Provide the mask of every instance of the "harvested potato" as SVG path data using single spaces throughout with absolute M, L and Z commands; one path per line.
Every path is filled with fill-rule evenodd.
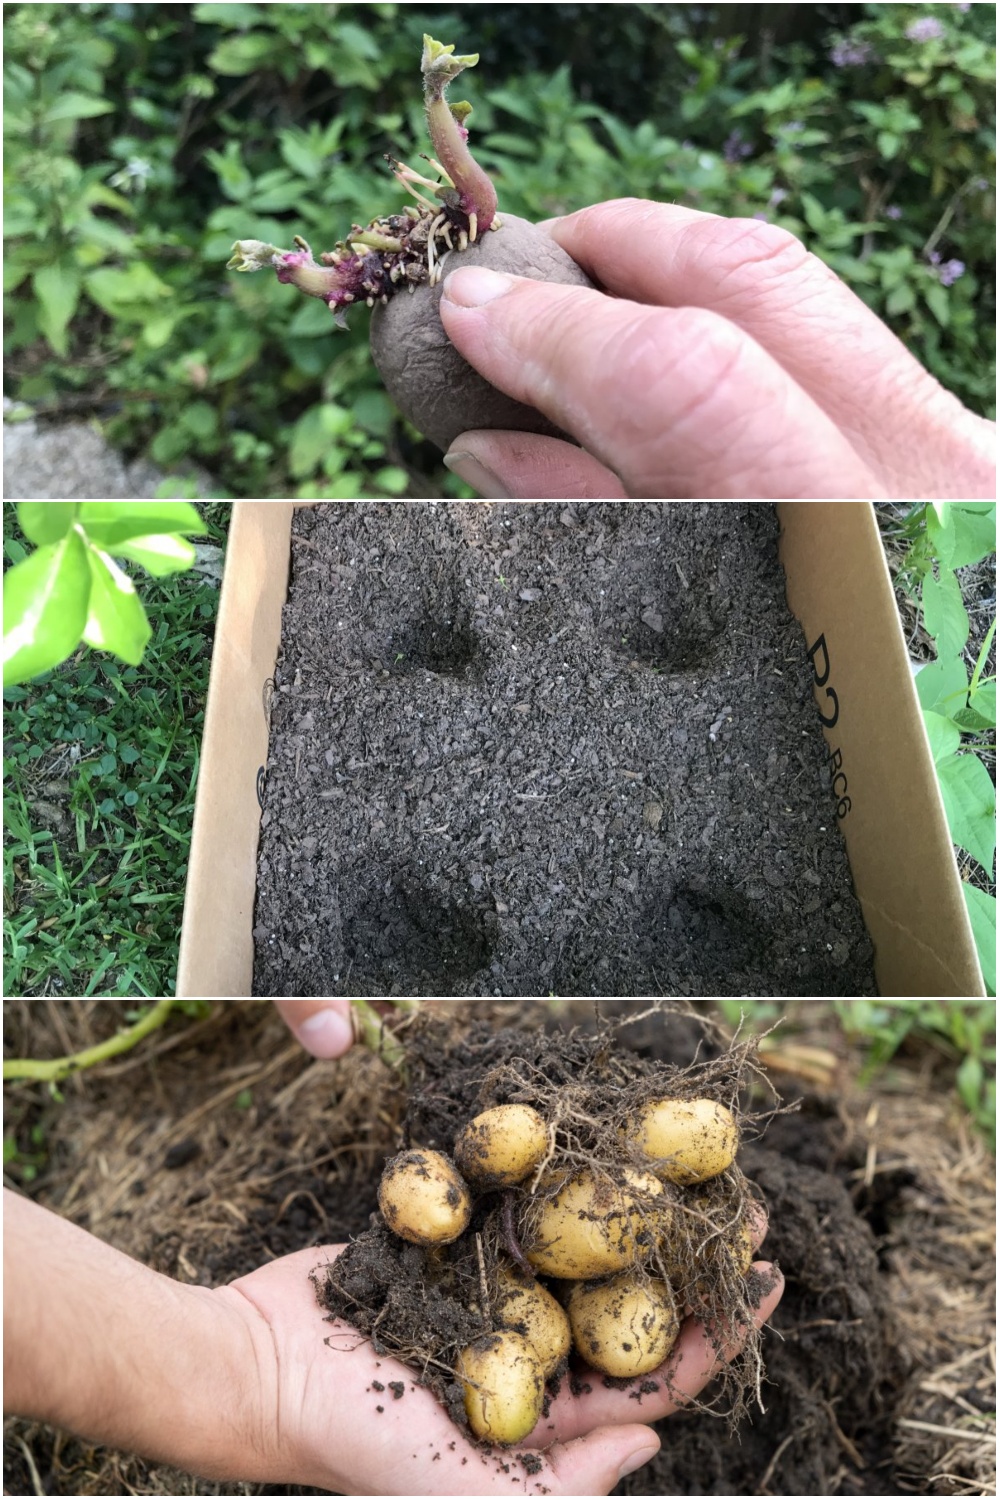
M 529 1434 L 541 1416 L 544 1394 L 544 1376 L 541 1362 L 531 1343 L 520 1333 L 505 1330 L 479 1338 L 460 1353 L 457 1369 L 463 1383 L 466 1415 L 475 1436 L 503 1445 L 517 1443 Z
M 692 1100 L 670 1099 L 652 1101 L 640 1109 L 634 1126 L 627 1133 L 629 1139 L 649 1157 L 657 1174 L 669 1181 L 684 1185 L 705 1181 L 725 1171 L 734 1161 L 738 1144 L 738 1130 L 731 1110 L 714 1100 L 702 1098 Z
M 571 1344 L 570 1326 L 566 1313 L 550 1292 L 538 1282 L 525 1279 L 510 1266 L 502 1265 L 497 1269 L 495 1299 L 493 1305 L 495 1318 L 502 1326 L 514 1329 L 525 1336 L 538 1355 L 546 1378 L 551 1375 L 569 1352 Z
M 399 1154 L 388 1163 L 383 1173 L 378 1192 L 379 1207 L 389 1228 L 400 1237 L 416 1244 L 427 1245 L 447 1244 L 458 1238 L 468 1226 L 473 1203 L 467 1185 L 450 1159 L 439 1152 L 428 1150 L 411 1150 Z
M 605 1281 L 593 1283 L 579 1282 L 570 1289 L 567 1304 L 574 1346 L 579 1354 L 596 1369 L 614 1377 L 629 1378 L 648 1373 L 659 1366 L 670 1352 L 679 1334 L 680 1322 L 671 1289 L 665 1282 L 642 1277 L 632 1270 Z
M 536 1168 L 548 1149 L 548 1132 L 542 1116 L 528 1105 L 510 1104 L 488 1109 L 475 1117 L 456 1138 L 455 1159 L 465 1178 L 481 1189 L 511 1186 L 521 1181 Z
M 643 1217 L 635 1200 L 663 1194 L 663 1186 L 655 1176 L 626 1170 L 622 1175 L 625 1186 L 615 1186 L 586 1168 L 564 1180 L 555 1196 L 542 1202 L 536 1215 L 530 1216 L 526 1233 L 525 1254 L 530 1263 L 545 1274 L 565 1279 L 592 1279 L 626 1269 L 641 1254 L 642 1246 L 637 1237 L 643 1232 Z

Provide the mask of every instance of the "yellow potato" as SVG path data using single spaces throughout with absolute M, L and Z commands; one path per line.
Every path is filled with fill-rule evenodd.
M 459 1237 L 467 1226 L 471 1215 L 472 1201 L 468 1187 L 452 1162 L 443 1154 L 429 1150 L 411 1150 L 399 1154 L 388 1163 L 383 1173 L 378 1192 L 379 1207 L 389 1228 L 404 1240 L 423 1245 L 437 1245 L 449 1243 Z
M 511 1104 L 491 1108 L 478 1115 L 462 1130 L 455 1143 L 455 1159 L 466 1178 L 478 1186 L 494 1188 L 514 1185 L 521 1181 L 538 1166 L 548 1148 L 548 1132 L 544 1121 L 537 1111 L 527 1105 Z
M 457 1369 L 464 1385 L 464 1404 L 470 1426 L 477 1437 L 503 1445 L 517 1443 L 529 1434 L 541 1416 L 544 1394 L 544 1377 L 541 1362 L 529 1341 L 517 1332 L 503 1330 L 480 1338 L 461 1352 Z
M 626 1187 L 617 1187 L 585 1168 L 564 1181 L 554 1197 L 542 1203 L 537 1219 L 533 1222 L 525 1254 L 530 1263 L 545 1274 L 565 1279 L 592 1279 L 625 1269 L 642 1254 L 642 1245 L 636 1241 L 643 1229 L 643 1218 L 635 1199 L 663 1194 L 662 1184 L 653 1175 L 625 1171 Z
M 496 1294 L 493 1305 L 495 1318 L 502 1326 L 514 1329 L 526 1337 L 538 1356 L 547 1379 L 569 1353 L 571 1343 L 569 1320 L 564 1310 L 548 1290 L 538 1282 L 524 1280 L 512 1267 L 501 1265 L 496 1273 Z
M 653 1371 L 666 1359 L 678 1337 L 680 1322 L 671 1289 L 664 1281 L 642 1279 L 632 1270 L 604 1282 L 575 1284 L 570 1290 L 567 1305 L 576 1350 L 590 1365 L 606 1374 L 621 1378 L 631 1378 Z
M 685 1185 L 707 1180 L 725 1171 L 734 1161 L 738 1144 L 738 1132 L 735 1120 L 730 1110 L 716 1101 L 708 1099 L 681 1100 L 665 1099 L 651 1102 L 642 1108 L 628 1136 L 651 1160 L 657 1174 L 669 1181 Z

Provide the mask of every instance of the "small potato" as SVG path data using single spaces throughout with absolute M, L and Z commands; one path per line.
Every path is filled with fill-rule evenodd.
M 497 1270 L 495 1298 L 493 1308 L 496 1320 L 503 1326 L 517 1331 L 527 1338 L 539 1357 L 546 1379 L 550 1376 L 569 1352 L 571 1344 L 570 1325 L 565 1311 L 548 1290 L 536 1281 L 526 1281 L 511 1267 L 502 1264 Z
M 565 1279 L 592 1279 L 623 1270 L 637 1259 L 643 1249 L 637 1238 L 643 1231 L 643 1218 L 634 1199 L 662 1194 L 663 1186 L 653 1175 L 625 1171 L 626 1187 L 618 1187 L 603 1180 L 586 1168 L 566 1179 L 555 1196 L 542 1204 L 524 1252 L 530 1263 L 545 1274 Z
M 629 1270 L 604 1282 L 575 1284 L 570 1290 L 567 1305 L 576 1350 L 590 1365 L 608 1375 L 620 1378 L 630 1378 L 649 1373 L 660 1365 L 670 1352 L 679 1334 L 680 1322 L 670 1287 L 664 1281 L 641 1278 Z
M 411 1150 L 399 1154 L 388 1163 L 382 1175 L 378 1192 L 379 1206 L 389 1228 L 401 1238 L 420 1245 L 442 1245 L 457 1239 L 467 1227 L 471 1215 L 472 1201 L 468 1187 L 452 1162 L 443 1154 L 429 1150 Z
M 476 1436 L 501 1445 L 516 1444 L 529 1434 L 541 1416 L 544 1394 L 544 1376 L 541 1362 L 529 1341 L 517 1332 L 503 1330 L 480 1338 L 461 1352 L 458 1362 L 458 1372 L 463 1381 L 465 1410 L 471 1427 Z
M 668 1181 L 684 1185 L 705 1181 L 725 1171 L 734 1161 L 738 1144 L 738 1132 L 735 1120 L 729 1109 L 716 1101 L 708 1099 L 681 1100 L 665 1099 L 651 1102 L 642 1108 L 628 1136 L 651 1160 L 656 1173 Z
M 478 1187 L 491 1188 L 511 1186 L 520 1182 L 537 1167 L 548 1149 L 548 1131 L 540 1114 L 528 1105 L 511 1104 L 494 1107 L 479 1114 L 462 1130 L 455 1142 L 455 1159 L 464 1176 Z

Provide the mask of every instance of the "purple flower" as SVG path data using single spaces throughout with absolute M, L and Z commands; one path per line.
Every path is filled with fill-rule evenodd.
M 829 54 L 830 59 L 836 67 L 861 66 L 873 59 L 874 51 L 871 43 L 861 40 L 842 39 L 835 43 Z
M 885 217 L 891 220 L 898 220 L 902 218 L 902 209 L 896 205 L 889 205 L 885 210 Z
M 736 163 L 746 158 L 752 154 L 753 148 L 751 144 L 745 140 L 741 131 L 737 128 L 732 131 L 723 146 L 723 155 L 725 160 L 730 163 Z
M 780 187 L 775 187 L 771 193 L 768 202 L 768 207 L 773 208 L 781 204 L 787 197 L 787 191 Z
M 908 24 L 905 34 L 908 39 L 917 42 L 925 42 L 941 39 L 945 34 L 943 25 L 939 20 L 933 17 L 922 17 Z
M 950 287 L 963 275 L 966 268 L 964 263 L 957 259 L 951 259 L 938 268 L 937 275 L 943 287 Z
M 794 134 L 802 132 L 805 129 L 804 122 L 797 120 L 786 122 L 781 128 L 786 134 Z

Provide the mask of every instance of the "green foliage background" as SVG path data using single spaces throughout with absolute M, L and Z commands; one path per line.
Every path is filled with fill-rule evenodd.
M 195 460 L 217 476 L 218 496 L 370 497 L 468 494 L 389 404 L 369 361 L 363 311 L 346 334 L 332 333 L 327 308 L 266 276 L 239 278 L 223 269 L 234 239 L 245 236 L 286 244 L 299 231 L 319 250 L 398 200 L 382 154 L 413 160 L 426 148 L 418 73 L 423 30 L 483 56 L 469 83 L 473 149 L 497 179 L 501 208 L 537 219 L 612 197 L 639 196 L 730 215 L 762 215 L 798 234 L 862 296 L 944 384 L 972 409 L 992 415 L 995 337 L 995 7 L 987 5 L 398 5 L 41 3 L 5 6 L 7 370 L 16 413 L 96 415 L 115 444 L 149 453 L 172 477 L 161 493 L 182 499 L 194 493 L 184 467 Z

